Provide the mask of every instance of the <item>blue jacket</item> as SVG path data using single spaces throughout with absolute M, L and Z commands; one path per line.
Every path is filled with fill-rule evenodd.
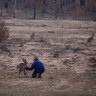
M 43 63 L 38 60 L 36 60 L 31 66 L 30 68 L 26 67 L 26 70 L 31 70 L 36 69 L 37 73 L 43 73 L 45 70 Z

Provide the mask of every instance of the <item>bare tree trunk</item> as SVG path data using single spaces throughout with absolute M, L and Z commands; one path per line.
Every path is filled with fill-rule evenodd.
M 14 5 L 14 12 L 13 16 L 15 19 L 16 15 L 15 13 L 16 7 L 16 0 L 15 0 Z
M 92 2 L 93 6 L 92 4 L 93 8 L 92 7 L 93 17 L 95 17 L 96 19 L 95 13 L 96 15 L 96 9 L 95 0 L 93 0 Z
M 46 14 L 46 6 L 47 8 L 46 0 L 42 0 L 43 4 L 42 15 L 42 17 L 45 12 Z
M 34 10 L 33 17 L 34 21 L 36 17 L 36 9 L 34 5 L 33 11 Z
M 55 16 L 56 20 L 58 17 L 59 9 L 59 5 L 57 3 L 59 2 L 55 1 Z
M 2 0 L 1 1 L 1 16 L 2 16 L 3 4 Z

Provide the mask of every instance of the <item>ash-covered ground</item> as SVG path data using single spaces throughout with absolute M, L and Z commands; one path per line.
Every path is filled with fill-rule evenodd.
M 8 40 L 6 42 L 6 47 L 10 50 L 11 54 L 7 52 L 1 51 L 0 54 L 0 96 L 96 96 L 96 63 L 94 63 L 90 62 L 90 58 L 96 58 L 96 22 L 90 21 L 86 21 L 64 20 L 31 20 L 11 19 L 6 19 L 5 21 L 7 26 L 9 27 L 10 32 L 10 36 Z M 39 57 L 39 61 L 40 59 L 44 64 L 46 70 L 44 74 L 43 73 L 42 78 L 31 78 L 31 76 L 32 72 L 30 71 L 26 72 L 28 73 L 26 77 L 23 76 L 23 72 L 20 79 L 18 76 L 17 65 L 22 62 L 22 58 L 26 58 L 28 62 L 28 66 L 32 66 L 31 65 L 33 61 L 33 58 L 35 55 Z M 95 35 L 91 42 L 87 43 L 88 38 L 90 38 L 93 32 Z M 31 35 L 34 33 L 34 36 Z

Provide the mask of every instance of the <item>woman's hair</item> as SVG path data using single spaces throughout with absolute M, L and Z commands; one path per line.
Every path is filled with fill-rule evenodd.
M 38 57 L 36 56 L 34 57 L 35 61 L 38 60 Z

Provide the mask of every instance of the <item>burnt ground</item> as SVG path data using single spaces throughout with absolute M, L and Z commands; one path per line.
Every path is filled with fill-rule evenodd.
M 63 20 L 32 20 L 10 19 L 5 19 L 6 23 L 9 28 L 10 32 L 10 36 L 8 40 L 6 42 L 6 47 L 11 51 L 11 55 L 6 52 L 0 52 L 0 96 L 33 96 L 31 95 L 38 96 L 43 96 L 41 95 L 48 96 L 96 96 L 96 64 L 92 63 L 88 60 L 92 57 L 96 58 L 96 22 L 90 21 L 85 21 Z M 21 58 L 26 58 L 28 62 L 28 66 L 30 66 L 33 61 L 33 58 L 36 54 L 39 58 L 44 64 L 46 70 L 44 74 L 43 73 L 42 78 L 31 78 L 31 71 L 29 71 L 26 77 L 24 77 L 22 72 L 21 77 L 22 78 L 18 78 L 18 72 L 16 66 L 20 63 L 22 62 Z M 93 41 L 87 44 L 87 40 L 91 35 L 94 31 L 95 35 Z M 34 39 L 30 39 L 33 32 L 35 33 Z

